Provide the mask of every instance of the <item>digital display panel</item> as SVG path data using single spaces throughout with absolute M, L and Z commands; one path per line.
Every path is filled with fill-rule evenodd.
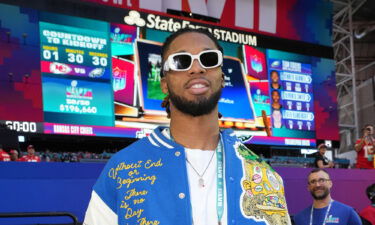
M 80 18 L 47 13 L 42 13 L 39 24 L 40 30 L 40 46 L 41 68 L 43 84 L 43 101 L 44 121 L 49 122 L 74 124 L 114 126 L 113 94 L 111 82 L 112 76 L 112 68 L 110 51 L 109 30 L 109 24 L 103 22 Z
M 170 33 L 162 26 L 127 24 L 127 20 L 114 16 L 107 22 L 33 10 L 12 6 L 2 5 L 0 12 L 0 31 L 5 32 L 11 30 L 9 42 L 0 42 L 0 73 L 9 75 L 1 77 L 0 81 L 4 88 L 0 89 L 0 94 L 10 96 L 0 103 L 0 120 L 39 122 L 39 126 L 44 123 L 44 128 L 37 131 L 51 134 L 90 135 L 122 137 L 144 137 L 158 125 L 169 126 L 169 120 L 161 104 L 166 95 L 160 90 L 161 46 Z M 333 59 L 299 54 L 288 51 L 287 46 L 280 46 L 279 50 L 268 47 L 267 42 L 258 37 L 258 41 L 262 46 L 256 46 L 255 34 L 246 34 L 221 27 L 221 32 L 217 33 L 219 27 L 213 27 L 213 34 L 220 37 L 220 43 L 224 50 L 224 59 L 222 68 L 225 85 L 219 103 L 219 112 L 223 115 L 218 124 L 223 128 L 232 128 L 245 143 L 252 144 L 299 146 L 315 146 L 316 139 L 338 140 L 337 107 L 334 84 L 335 80 Z M 174 17 L 171 27 L 184 21 Z M 169 21 L 170 17 L 157 15 L 160 21 Z M 21 25 L 9 20 L 10 14 L 19 21 Z M 147 20 L 147 13 L 140 13 L 140 20 Z M 28 32 L 27 39 L 22 36 L 23 30 Z M 231 34 L 228 40 L 221 34 Z M 236 36 L 243 41 L 234 41 Z M 130 10 L 124 9 L 126 15 Z
M 262 80 L 266 80 L 267 78 L 267 68 L 266 55 L 264 51 L 265 50 L 257 49 L 256 48 L 246 45 L 244 47 L 245 54 L 244 58 L 246 66 L 247 72 L 250 75 L 257 79 Z
M 113 83 L 114 97 L 115 101 L 121 103 L 130 105 L 134 105 L 135 90 L 134 69 L 134 63 L 128 60 L 119 58 L 114 58 L 113 56 L 112 61 L 113 69 L 112 67 Z
M 270 76 L 271 99 L 273 127 L 276 128 L 280 128 L 284 126 L 289 129 L 308 130 L 314 130 L 314 118 L 312 85 L 311 70 L 311 65 L 292 61 L 269 59 L 270 69 Z
M 225 57 L 223 61 L 223 65 L 222 69 L 224 76 L 225 88 L 222 89 L 222 95 L 219 101 L 219 112 L 225 117 L 241 119 L 246 120 L 254 120 L 254 115 L 253 108 L 250 102 L 249 96 L 246 90 L 247 89 L 246 84 L 245 78 L 241 64 L 241 61 L 238 59 L 230 57 Z
M 131 55 L 135 54 L 134 53 L 133 43 L 138 36 L 137 33 L 137 27 L 128 25 L 111 23 L 110 27 L 110 31 L 111 51 L 112 56 Z
M 250 90 L 251 96 L 255 111 L 255 113 L 257 117 L 261 117 L 262 115 L 262 111 L 264 111 L 266 115 L 271 115 L 270 111 L 271 109 L 270 105 L 271 99 L 269 95 L 269 82 L 260 80 L 256 81 L 252 80 L 254 81 L 249 81 Z
M 82 28 L 46 22 L 40 22 L 41 60 L 41 69 L 43 73 L 48 73 L 58 75 L 64 75 L 85 77 L 95 79 L 104 79 L 108 80 L 111 78 L 110 49 L 110 45 L 108 36 L 108 32 Z M 77 23 L 81 22 L 78 18 Z
M 315 138 L 315 124 L 314 105 L 313 84 L 312 80 L 314 75 L 312 70 L 311 61 L 311 57 L 276 50 L 268 49 L 267 52 L 268 66 L 269 92 L 271 108 L 271 119 L 272 135 L 278 137 L 298 137 Z
M 139 70 L 141 87 L 141 100 L 143 103 L 144 110 L 147 111 L 161 114 L 165 114 L 165 109 L 161 107 L 161 104 L 166 95 L 161 91 L 160 84 L 161 77 L 160 73 L 161 69 L 161 45 L 160 43 L 141 40 L 136 43 L 139 66 Z
M 43 76 L 43 88 L 44 116 L 46 122 L 53 122 L 79 124 L 94 125 L 101 125 L 112 126 L 114 125 L 113 116 L 113 102 L 108 100 L 111 100 L 112 91 L 111 93 L 112 88 L 110 84 L 100 82 L 96 82 L 74 79 L 55 78 L 53 77 Z

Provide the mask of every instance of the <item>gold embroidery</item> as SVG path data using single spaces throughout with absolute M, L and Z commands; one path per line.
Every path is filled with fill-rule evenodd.
M 153 160 L 149 159 L 144 161 L 140 160 L 135 162 L 125 163 L 126 162 L 121 162 L 114 167 L 110 168 L 108 172 L 108 177 L 116 181 L 116 189 L 123 189 L 124 193 L 123 199 L 118 207 L 123 210 L 124 214 L 123 218 L 127 221 L 136 219 L 136 225 L 159 225 L 161 221 L 157 220 L 151 220 L 145 217 L 144 214 L 147 214 L 147 207 L 144 207 L 144 204 L 147 200 L 148 194 L 152 191 L 146 187 L 151 186 L 155 184 L 157 177 L 154 173 L 162 167 L 163 167 L 163 163 L 161 157 L 157 160 Z M 137 189 L 135 183 L 142 182 L 146 189 Z M 157 190 L 151 190 L 154 191 L 159 191 Z
M 259 157 L 241 143 L 237 143 L 235 147 L 239 155 L 243 162 L 244 177 L 242 179 L 242 185 L 243 193 L 241 197 L 241 209 L 245 217 L 254 219 L 258 221 L 264 221 L 270 224 L 289 224 L 290 222 L 284 194 L 284 189 L 281 177 L 267 164 L 259 159 Z

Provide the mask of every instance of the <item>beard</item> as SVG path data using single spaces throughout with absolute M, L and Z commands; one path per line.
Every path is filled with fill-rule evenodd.
M 176 108 L 183 113 L 195 117 L 209 114 L 210 113 L 215 109 L 221 96 L 222 90 L 220 87 L 219 89 L 210 96 L 208 97 L 199 96 L 197 100 L 193 101 L 188 100 L 185 98 L 177 95 L 171 90 L 169 90 L 169 96 L 171 101 Z
M 320 187 L 316 188 L 311 191 L 310 192 L 312 196 L 315 200 L 322 200 L 326 198 L 330 193 L 330 190 L 328 188 L 324 187 Z M 323 193 L 319 194 L 316 194 L 317 189 L 318 190 L 323 190 Z

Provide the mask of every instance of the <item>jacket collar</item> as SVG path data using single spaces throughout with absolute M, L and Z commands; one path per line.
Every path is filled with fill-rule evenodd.
M 169 128 L 164 126 L 159 126 L 147 137 L 151 144 L 155 146 L 156 147 L 162 148 L 171 149 L 171 150 L 176 148 L 181 149 L 179 148 L 184 148 L 183 146 L 166 137 L 162 132 L 164 129 Z M 221 130 L 220 131 L 224 142 L 228 141 L 232 141 L 235 142 L 236 140 L 236 136 L 232 129 L 225 129 Z

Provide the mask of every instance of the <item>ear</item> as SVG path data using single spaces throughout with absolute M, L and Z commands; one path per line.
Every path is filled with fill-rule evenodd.
M 327 181 L 329 182 L 329 189 L 331 189 L 333 185 L 333 184 L 332 180 Z
M 160 85 L 161 89 L 164 94 L 168 94 L 168 85 L 166 79 L 166 77 L 165 76 L 161 78 Z

